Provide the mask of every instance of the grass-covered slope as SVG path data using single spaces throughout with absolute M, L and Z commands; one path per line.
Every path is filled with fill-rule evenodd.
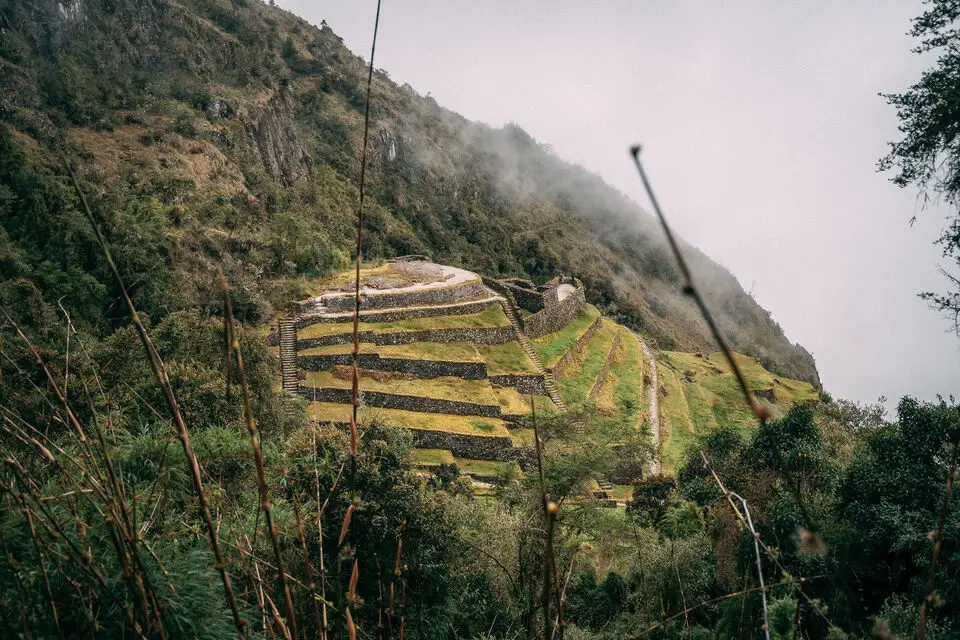
M 74 163 L 141 310 L 156 317 L 181 308 L 207 307 L 219 299 L 213 274 L 221 264 L 235 290 L 235 309 L 244 320 L 270 316 L 276 306 L 310 293 L 312 278 L 332 274 L 349 260 L 358 187 L 366 73 L 361 59 L 350 53 L 330 27 L 316 28 L 288 12 L 256 0 L 90 0 L 59 8 L 50 3 L 0 0 L 3 32 L 0 41 L 0 148 L 2 292 L 26 324 L 49 326 L 61 298 L 77 323 L 107 332 L 117 325 L 98 321 L 117 296 L 61 167 L 61 151 Z M 422 252 L 488 274 L 524 275 L 542 281 L 560 272 L 577 274 L 586 284 L 588 298 L 618 320 L 656 339 L 660 347 L 692 351 L 709 348 L 711 340 L 693 305 L 680 294 L 679 277 L 651 217 L 596 176 L 558 158 L 516 126 L 495 129 L 465 119 L 379 71 L 374 76 L 364 252 L 370 258 Z M 793 344 L 726 270 L 688 246 L 689 259 L 734 346 L 780 374 L 817 382 L 811 355 Z
M 756 419 L 744 399 L 740 387 L 720 352 L 707 355 L 700 353 L 664 352 L 658 366 L 661 398 L 664 468 L 672 471 L 683 459 L 686 446 L 694 440 L 694 436 L 704 434 L 720 425 L 751 429 L 757 425 Z M 760 402 L 770 407 L 775 418 L 779 417 L 796 404 L 817 400 L 818 392 L 810 383 L 777 376 L 764 369 L 756 359 L 735 354 L 749 388 L 756 394 Z

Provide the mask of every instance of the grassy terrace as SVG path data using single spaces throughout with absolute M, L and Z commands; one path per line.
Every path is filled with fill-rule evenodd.
M 359 330 L 386 333 L 392 332 L 415 331 L 434 329 L 443 329 L 497 327 L 509 326 L 510 322 L 499 305 L 493 305 L 480 313 L 464 315 L 440 316 L 400 320 L 393 322 L 370 323 L 364 322 L 359 323 Z M 318 323 L 306 327 L 298 332 L 298 339 L 304 339 L 352 332 L 352 326 L 342 323 Z
M 443 377 L 432 379 L 402 378 L 380 381 L 362 375 L 360 379 L 360 390 L 447 400 L 454 400 L 489 405 L 498 405 L 499 403 L 489 380 L 468 380 L 452 377 Z M 335 377 L 331 371 L 306 372 L 304 387 L 352 389 L 352 380 Z
M 438 466 L 441 464 L 450 464 L 454 462 L 454 456 L 449 450 L 439 449 L 412 449 L 411 454 L 413 464 L 420 466 Z
M 398 345 L 379 345 L 361 342 L 360 347 L 360 353 L 375 353 L 384 358 L 397 358 L 419 360 L 463 362 L 479 362 L 484 361 L 472 343 L 466 342 L 448 343 L 420 342 Z M 327 355 L 348 354 L 352 353 L 353 347 L 352 343 L 346 344 L 321 346 L 299 351 L 298 355 L 308 356 L 313 355 Z
M 720 352 L 708 356 L 679 352 L 664 352 L 663 367 L 659 368 L 662 384 L 666 385 L 669 395 L 662 400 L 663 412 L 667 426 L 664 447 L 664 470 L 673 470 L 682 460 L 684 449 L 694 434 L 705 434 L 720 424 L 729 424 L 748 431 L 756 426 L 756 420 L 744 399 L 738 384 Z M 774 389 L 776 403 L 771 406 L 774 416 L 783 415 L 793 404 L 817 398 L 817 393 L 809 383 L 779 377 L 765 370 L 756 359 L 737 354 L 737 360 L 751 389 Z
M 501 345 L 475 345 L 476 350 L 487 365 L 488 375 L 524 374 L 537 375 L 540 373 L 534 364 L 523 351 L 518 342 L 512 341 Z
M 682 386 L 676 372 L 658 360 L 657 365 L 659 384 L 664 390 L 659 403 L 661 415 L 662 465 L 664 473 L 670 473 L 676 470 L 683 460 L 683 455 L 687 444 L 693 442 L 694 432 L 694 426 L 692 422 Z
M 532 341 L 534 349 L 546 367 L 551 367 L 566 353 L 573 347 L 577 340 L 600 315 L 599 311 L 592 305 L 587 305 L 581 314 L 560 331 L 543 336 Z
M 581 353 L 576 363 L 565 368 L 561 376 L 556 380 L 561 396 L 566 403 L 572 406 L 582 406 L 586 401 L 589 393 L 594 385 L 612 344 L 619 327 L 611 321 L 604 319 L 600 327 L 594 334 Z
M 621 341 L 605 382 L 596 400 L 596 406 L 603 416 L 616 416 L 622 424 L 635 428 L 639 426 L 640 416 L 646 409 L 642 397 L 644 359 L 640 345 L 634 336 L 625 327 L 621 332 Z
M 435 449 L 413 449 L 411 453 L 412 460 L 414 465 L 424 467 L 434 467 L 444 463 L 448 464 L 455 463 L 463 474 L 471 473 L 492 476 L 498 476 L 514 471 L 519 472 L 519 465 L 513 461 L 499 461 L 477 460 L 455 457 L 449 450 Z
M 493 418 L 447 415 L 368 407 L 361 407 L 359 419 L 362 424 L 377 421 L 387 426 L 400 426 L 408 428 L 440 431 L 477 436 L 511 437 L 504 421 Z M 351 409 L 350 405 L 330 403 L 310 402 L 307 409 L 309 420 L 320 422 L 348 422 Z
M 495 387 L 494 391 L 500 403 L 502 413 L 506 414 L 523 415 L 529 415 L 531 412 L 529 396 L 521 394 L 515 389 L 511 387 Z M 546 396 L 534 396 L 534 405 L 538 416 L 556 413 L 556 407 L 550 399 Z

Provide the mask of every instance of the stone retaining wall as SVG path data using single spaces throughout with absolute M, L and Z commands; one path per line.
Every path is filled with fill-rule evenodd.
M 596 379 L 595 384 L 588 395 L 588 401 L 594 401 L 604 383 L 612 363 L 616 355 L 616 352 L 621 340 L 621 330 L 618 329 L 604 363 Z
M 410 373 L 419 378 L 428 379 L 447 376 L 452 376 L 467 380 L 479 380 L 487 378 L 487 371 L 485 363 L 475 362 L 444 361 L 382 357 L 378 354 L 362 353 L 358 357 L 358 364 L 361 369 Z M 353 354 L 331 354 L 325 355 L 299 356 L 297 360 L 299 368 L 308 371 L 325 371 L 336 365 L 353 365 Z
M 582 350 L 599 328 L 602 322 L 602 317 L 598 317 L 578 339 L 577 341 L 552 367 L 548 368 L 551 374 L 555 377 L 559 376 L 564 369 L 574 362 L 577 356 Z
M 524 318 L 524 331 L 530 338 L 537 338 L 560 330 L 567 326 L 586 306 L 586 301 L 582 285 L 577 281 L 577 286 L 574 292 L 561 301 L 557 302 L 530 316 Z
M 452 309 L 445 306 L 430 306 L 414 308 L 377 311 L 361 311 L 360 322 L 374 323 L 391 322 L 411 319 L 452 315 L 468 315 L 481 313 L 493 305 L 500 303 L 497 299 L 488 299 L 460 305 Z M 312 324 L 325 323 L 352 323 L 352 313 L 348 316 L 333 317 L 320 315 L 302 316 L 298 319 L 297 328 L 301 329 Z
M 532 312 L 539 312 L 545 308 L 544 294 L 535 290 L 529 289 L 514 282 L 503 280 L 499 283 L 510 292 L 519 307 Z
M 485 296 L 485 288 L 480 279 L 460 284 L 411 290 L 392 293 L 369 293 L 362 298 L 361 309 L 382 309 L 457 302 Z M 354 296 L 350 294 L 342 295 L 327 294 L 321 297 L 319 303 L 330 312 L 345 312 L 354 310 Z M 317 301 L 309 301 L 301 304 L 301 313 L 307 313 L 316 308 Z
M 516 339 L 512 325 L 499 327 L 462 328 L 388 332 L 359 331 L 359 341 L 381 345 L 409 344 L 416 342 L 472 342 L 488 345 L 501 345 Z M 297 349 L 302 350 L 318 346 L 322 346 L 351 343 L 353 339 L 352 332 L 297 340 Z
M 436 413 L 500 418 L 501 410 L 499 405 L 488 405 L 466 402 L 430 398 L 374 391 L 365 391 L 360 393 L 363 404 L 368 406 L 427 413 Z M 352 390 L 340 388 L 322 388 L 301 386 L 300 394 L 310 401 L 348 404 L 352 404 Z
M 537 374 L 503 374 L 489 377 L 490 382 L 502 387 L 513 387 L 520 393 L 526 395 L 530 394 L 537 395 L 548 395 L 544 376 Z

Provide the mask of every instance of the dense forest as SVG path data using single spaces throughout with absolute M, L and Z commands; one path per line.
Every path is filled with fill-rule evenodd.
M 277 391 L 276 363 L 264 340 L 265 328 L 314 281 L 348 267 L 353 254 L 365 107 L 372 114 L 363 254 L 371 260 L 416 252 L 484 273 L 546 279 L 560 273 L 578 274 L 597 308 L 666 348 L 693 352 L 715 348 L 706 324 L 682 289 L 681 276 L 653 218 L 596 176 L 555 156 L 515 125 L 497 129 L 467 121 L 376 69 L 368 104 L 365 66 L 325 24 L 318 28 L 260 0 L 0 0 L 0 465 L 0 634 L 13 638 L 638 638 L 834 638 L 960 636 L 960 512 L 952 485 L 957 473 L 960 426 L 955 399 L 929 403 L 903 397 L 894 413 L 830 397 L 828 393 L 748 432 L 722 424 L 692 446 L 674 476 L 649 475 L 636 483 L 627 509 L 611 509 L 583 494 L 586 483 L 619 461 L 607 420 L 587 411 L 538 418 L 537 465 L 497 483 L 491 496 L 478 497 L 455 464 L 425 474 L 410 465 L 411 434 L 371 423 L 351 432 L 307 421 L 302 400 Z M 780 375 L 820 384 L 814 362 L 725 271 L 696 249 L 681 243 L 722 331 L 734 347 Z M 927 23 L 948 30 L 959 16 L 933 8 Z

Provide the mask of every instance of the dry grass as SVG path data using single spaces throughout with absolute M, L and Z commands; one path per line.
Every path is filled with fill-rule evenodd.
M 497 327 L 504 327 L 510 324 L 499 305 L 494 305 L 480 313 L 467 315 L 447 316 L 440 316 L 376 323 L 359 322 L 359 331 L 371 331 L 379 333 L 384 333 L 427 330 L 432 329 L 451 329 Z M 344 329 L 344 325 L 340 323 L 319 323 L 306 327 L 298 332 L 298 338 L 303 339 L 348 333 Z
M 457 433 L 466 435 L 506 437 L 511 435 L 507 428 L 507 423 L 499 419 L 473 416 L 460 416 L 368 407 L 362 406 L 359 413 L 361 423 L 377 423 L 382 425 Z M 349 420 L 351 409 L 350 405 L 346 404 L 311 402 L 307 406 L 308 420 L 324 423 L 328 422 L 345 423 Z

